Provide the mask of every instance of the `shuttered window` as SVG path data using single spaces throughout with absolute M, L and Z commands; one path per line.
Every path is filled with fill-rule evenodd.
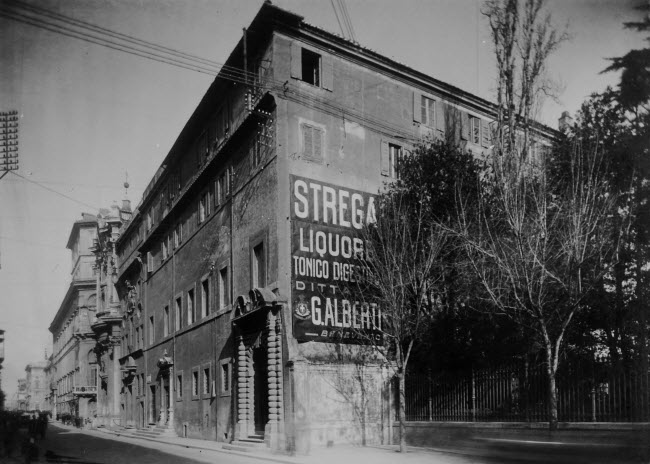
M 303 48 L 298 42 L 291 43 L 291 65 L 290 67 L 291 77 L 321 88 L 331 91 L 333 90 L 333 62 L 331 57 L 314 51 Z
M 308 124 L 301 124 L 302 142 L 302 158 L 306 160 L 320 163 L 323 159 L 322 140 L 323 131 L 320 129 Z
M 421 120 L 422 124 L 430 127 L 434 127 L 435 123 L 435 104 L 436 102 L 432 99 L 421 95 Z

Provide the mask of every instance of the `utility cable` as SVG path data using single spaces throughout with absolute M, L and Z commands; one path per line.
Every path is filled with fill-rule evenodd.
M 337 9 L 335 5 L 334 0 L 330 0 L 335 16 L 343 37 L 346 37 L 346 33 L 341 22 L 339 18 L 339 15 Z
M 35 13 L 44 15 L 65 22 L 102 33 L 112 37 L 117 38 L 136 44 L 168 53 L 179 57 L 188 59 L 203 63 L 217 68 L 222 67 L 220 63 L 194 55 L 177 50 L 140 39 L 80 20 L 29 4 L 19 0 L 11 0 L 10 3 L 20 8 L 27 9 Z
M 30 183 L 37 185 L 46 190 L 72 201 L 84 206 L 91 208 L 95 211 L 99 211 L 100 208 L 81 201 L 69 196 L 65 194 L 50 188 L 36 181 L 30 179 L 20 174 L 15 171 L 10 171 L 15 175 Z

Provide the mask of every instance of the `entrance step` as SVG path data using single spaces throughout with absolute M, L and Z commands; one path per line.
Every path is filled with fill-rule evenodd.
M 264 441 L 262 436 L 249 436 L 249 437 L 236 440 L 228 444 L 223 444 L 223 449 L 244 452 L 261 452 L 269 450 L 268 449 Z

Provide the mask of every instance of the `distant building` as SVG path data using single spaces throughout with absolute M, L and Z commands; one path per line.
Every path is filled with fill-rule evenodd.
M 49 387 L 46 376 L 45 370 L 47 366 L 47 361 L 39 361 L 27 365 L 25 369 L 26 375 L 26 409 L 43 411 L 48 410 L 48 405 L 45 398 L 49 395 Z
M 98 375 L 101 380 L 97 395 L 98 407 L 96 425 L 110 426 L 120 421 L 121 411 L 120 393 L 123 389 L 123 379 L 129 376 L 128 365 L 124 368 L 120 366 L 123 312 L 115 286 L 118 268 L 115 246 L 122 224 L 131 218 L 131 209 L 129 200 L 124 200 L 121 208 L 115 205 L 110 209 L 102 209 L 97 216 L 97 233 L 92 250 L 95 256 L 96 286 L 98 296 L 95 317 L 92 326 L 96 343 L 95 348 L 98 364 Z
M 302 17 L 265 3 L 175 141 L 116 243 L 119 266 L 117 285 L 124 313 L 120 362 L 124 387 L 120 400 L 122 425 L 159 425 L 179 435 L 221 441 L 263 442 L 272 449 L 306 451 L 310 446 L 344 442 L 387 443 L 390 439 L 394 405 L 389 379 L 379 363 L 339 362 L 342 346 L 354 356 L 359 330 L 371 331 L 381 321 L 380 308 L 348 302 L 342 288 L 354 278 L 355 262 L 363 255 L 363 242 L 356 237 L 363 224 L 374 219 L 376 193 L 399 176 L 400 161 L 421 141 L 450 138 L 477 155 L 490 151 L 493 104 L 305 22 Z
M 53 405 L 57 414 L 67 413 L 83 418 L 94 418 L 97 408 L 96 403 L 98 374 L 94 335 L 91 325 L 95 317 L 97 294 L 95 269 L 94 271 L 95 257 L 91 250 L 97 234 L 97 216 L 84 213 L 81 219 L 74 222 L 66 247 L 71 250 L 72 262 L 72 279 L 65 296 L 49 328 L 53 336 L 53 347 L 52 362 L 49 368 L 51 382 L 55 388 Z
M 4 335 L 5 331 L 0 328 L 0 392 L 3 392 L 2 385 L 2 366 L 4 359 Z M 4 393 L 0 393 L 1 397 L 0 398 L 0 410 L 4 409 L 6 398 L 4 397 Z
M 17 389 L 14 398 L 12 402 L 12 409 L 24 411 L 28 410 L 27 391 L 27 379 L 17 379 Z

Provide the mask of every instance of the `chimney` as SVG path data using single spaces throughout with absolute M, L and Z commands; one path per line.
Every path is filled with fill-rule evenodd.
M 566 132 L 573 124 L 573 119 L 570 115 L 568 111 L 564 111 L 561 116 L 558 120 L 558 127 L 561 132 Z

